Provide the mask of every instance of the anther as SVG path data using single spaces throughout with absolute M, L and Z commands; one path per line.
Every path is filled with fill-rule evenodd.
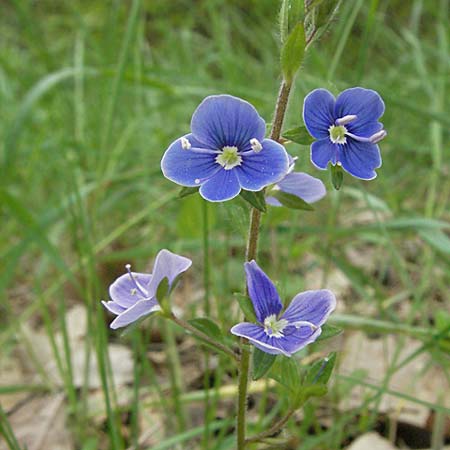
M 302 326 L 309 326 L 312 330 L 316 330 L 318 327 L 318 326 L 308 321 L 298 321 L 290 324 L 296 327 L 296 328 L 300 328 Z
M 384 129 L 377 132 L 375 133 L 369 138 L 371 143 L 377 143 L 386 137 L 387 133 Z
M 335 120 L 335 124 L 339 126 L 345 125 L 353 121 L 357 118 L 357 115 L 347 115 Z
M 187 150 L 189 150 L 191 148 L 191 144 L 187 138 L 183 137 L 180 138 L 182 149 Z
M 148 294 L 136 279 L 131 271 L 131 264 L 126 264 L 125 267 L 132 281 L 136 287 L 131 289 L 131 295 L 135 295 L 138 292 L 146 298 Z
M 199 184 L 200 183 L 200 179 L 197 178 L 194 180 L 195 184 Z
M 253 138 L 249 140 L 253 151 L 256 153 L 260 152 L 263 148 L 261 143 L 260 143 L 258 139 L 254 138 Z

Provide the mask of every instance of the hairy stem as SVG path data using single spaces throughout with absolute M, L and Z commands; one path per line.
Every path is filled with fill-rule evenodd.
M 250 366 L 250 361 L 251 351 L 248 346 L 246 339 L 241 338 L 241 352 L 238 385 L 238 397 L 237 420 L 236 429 L 237 427 L 237 450 L 243 450 L 247 444 L 245 438 L 246 426 L 247 394 Z M 291 84 L 283 80 L 280 87 L 272 123 L 272 128 L 269 137 L 274 140 L 279 141 L 291 89 Z M 255 208 L 252 208 L 251 213 L 249 231 L 246 252 L 246 261 L 256 260 L 261 217 L 261 212 Z

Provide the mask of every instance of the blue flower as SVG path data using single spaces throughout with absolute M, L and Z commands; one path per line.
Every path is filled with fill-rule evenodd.
M 381 160 L 380 151 L 377 143 L 384 138 L 387 134 L 382 125 L 378 120 L 383 114 L 385 109 L 384 103 L 378 93 L 372 90 L 355 87 L 344 91 L 335 99 L 331 93 L 324 89 L 317 89 L 308 94 L 304 100 L 303 117 L 306 127 L 311 135 L 318 140 L 311 145 L 311 162 L 320 169 L 326 169 L 329 162 L 335 165 L 341 165 L 343 169 L 355 177 L 360 179 L 369 180 L 376 177 L 375 169 L 381 167 Z
M 218 95 L 205 98 L 193 114 L 191 122 L 191 133 L 179 138 L 170 145 L 162 159 L 161 166 L 164 176 L 175 183 L 188 187 L 200 186 L 200 195 L 207 200 L 214 202 L 229 200 L 237 196 L 241 190 L 258 191 L 270 184 L 277 182 L 288 172 L 288 158 L 284 147 L 271 139 L 264 139 L 265 123 L 252 105 L 245 101 L 229 95 Z
M 144 316 L 148 315 L 161 309 L 156 297 L 159 284 L 164 278 L 168 278 L 169 288 L 169 293 L 174 286 L 175 282 L 180 274 L 186 271 L 191 266 L 192 261 L 185 257 L 177 255 L 167 250 L 163 249 L 158 254 L 155 261 L 153 273 L 151 274 L 132 272 L 129 263 L 126 267 L 128 272 L 121 276 L 110 285 L 109 292 L 111 300 L 107 302 L 102 301 L 103 304 L 111 313 L 118 315 L 110 325 L 113 330 L 128 325 Z
M 260 268 L 254 260 L 245 264 L 248 292 L 253 304 L 258 324 L 243 322 L 234 326 L 230 331 L 235 335 L 246 338 L 256 347 L 269 354 L 282 354 L 289 357 L 307 345 L 315 341 L 321 333 L 321 327 L 335 308 L 336 302 L 334 294 L 328 290 L 307 291 L 296 295 L 283 314 L 279 315 L 283 307 L 281 301 L 274 285 L 268 277 Z
M 322 181 L 308 174 L 301 172 L 293 172 L 296 159 L 288 155 L 290 167 L 287 175 L 267 191 L 266 201 L 269 205 L 276 206 L 283 206 L 280 201 L 271 195 L 271 192 L 279 190 L 296 196 L 308 203 L 313 203 L 323 198 L 326 194 L 326 189 Z

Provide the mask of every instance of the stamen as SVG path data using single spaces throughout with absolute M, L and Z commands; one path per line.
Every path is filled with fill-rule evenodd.
M 370 141 L 375 144 L 376 143 L 377 143 L 386 137 L 387 133 L 384 129 L 378 132 L 373 134 L 370 138 Z
M 255 153 L 259 153 L 263 148 L 261 143 L 256 138 L 252 138 L 251 140 L 250 138 L 250 142 L 252 149 Z
M 191 144 L 187 138 L 183 137 L 180 138 L 182 149 L 187 150 L 189 150 L 191 148 Z
M 357 119 L 357 115 L 347 115 L 335 120 L 335 124 L 339 126 L 342 126 L 347 124 Z
M 361 137 L 347 131 L 346 132 L 345 134 L 350 137 L 359 142 L 365 142 L 374 144 L 382 140 L 387 134 L 388 133 L 384 130 L 380 130 L 369 137 Z
M 135 286 L 135 292 L 131 291 L 131 294 L 134 295 L 138 291 L 145 297 L 149 296 L 148 295 L 148 294 L 144 288 L 142 287 L 134 276 L 131 271 L 131 266 L 130 264 L 126 264 L 125 267 L 131 279 Z
M 298 321 L 296 322 L 290 323 L 290 325 L 294 326 L 297 328 L 299 328 L 303 326 L 309 326 L 312 330 L 316 330 L 318 327 L 318 326 L 308 321 Z

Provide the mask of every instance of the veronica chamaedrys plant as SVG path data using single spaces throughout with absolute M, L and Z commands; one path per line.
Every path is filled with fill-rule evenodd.
M 263 188 L 278 181 L 285 176 L 288 170 L 288 156 L 283 146 L 271 139 L 265 139 L 265 123 L 252 105 L 241 99 L 228 95 L 218 95 L 205 98 L 193 114 L 191 122 L 191 133 L 179 138 L 170 145 L 162 159 L 161 166 L 164 176 L 175 183 L 187 187 L 200 187 L 199 192 L 204 199 L 214 202 L 229 200 L 237 196 L 242 189 L 250 191 L 259 191 Z
M 295 163 L 297 158 L 294 158 L 289 155 L 289 167 L 287 175 L 278 182 L 269 188 L 266 192 L 266 203 L 272 206 L 284 206 L 277 198 L 273 196 L 278 190 L 295 196 L 309 204 L 316 202 L 321 199 L 326 195 L 326 188 L 322 181 L 308 174 L 301 172 L 294 172 Z
M 153 273 L 151 274 L 132 272 L 129 263 L 126 267 L 127 273 L 121 276 L 110 285 L 109 292 L 111 300 L 107 302 L 102 301 L 103 305 L 111 312 L 117 316 L 110 325 L 111 329 L 116 329 L 126 326 L 151 313 L 161 310 L 161 307 L 158 301 L 157 296 L 158 287 L 165 277 L 168 281 L 168 294 L 172 290 L 178 277 L 190 267 L 192 263 L 190 259 L 173 253 L 163 248 L 156 256 Z
M 289 357 L 317 339 L 321 333 L 321 327 L 335 308 L 336 302 L 334 294 L 328 290 L 312 290 L 297 294 L 284 312 L 280 315 L 283 308 L 279 295 L 274 285 L 267 275 L 263 272 L 256 262 L 252 261 L 245 263 L 245 268 L 248 292 L 253 305 L 258 324 L 243 322 L 232 327 L 231 331 L 234 335 L 246 338 L 256 347 L 269 354 L 281 354 Z
M 306 128 L 313 137 L 317 139 L 311 146 L 311 161 L 317 167 L 323 170 L 327 168 L 328 163 L 340 166 L 351 175 L 360 179 L 369 180 L 376 177 L 375 169 L 381 167 L 381 160 L 380 151 L 377 143 L 385 137 L 387 133 L 378 119 L 383 115 L 385 108 L 383 100 L 377 92 L 359 87 L 344 90 L 336 99 L 327 89 L 317 89 L 308 94 L 304 100 L 303 117 Z

